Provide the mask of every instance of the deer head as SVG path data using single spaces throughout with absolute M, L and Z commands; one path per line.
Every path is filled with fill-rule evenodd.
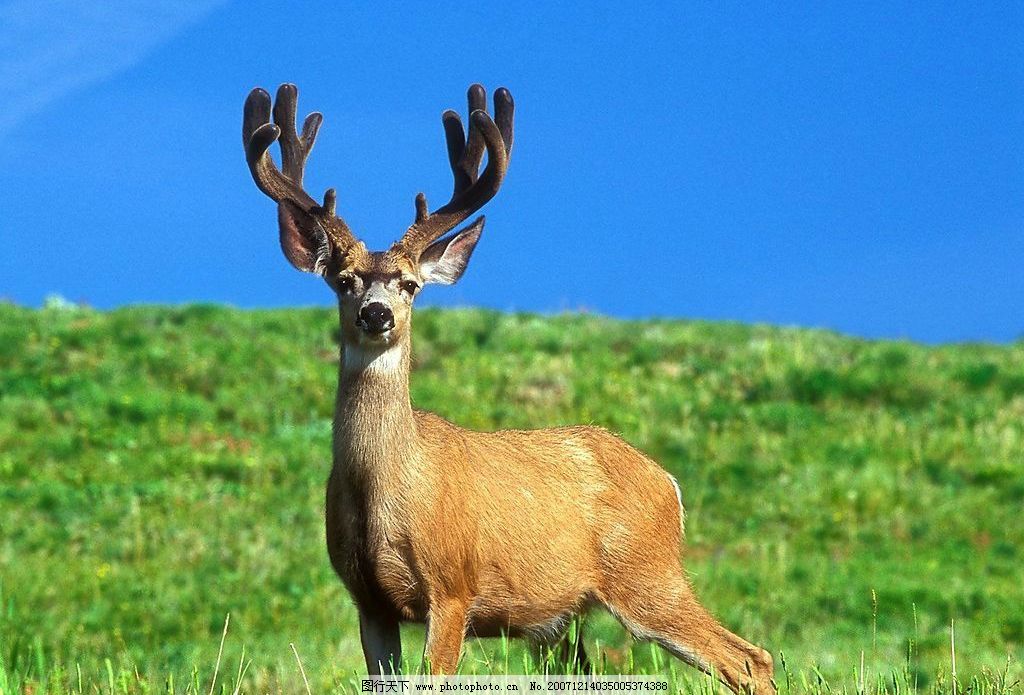
M 462 230 L 448 234 L 495 196 L 507 171 L 513 140 L 513 100 L 508 90 L 500 87 L 494 94 L 494 119 L 487 113 L 485 88 L 476 83 L 468 89 L 469 119 L 468 134 L 457 112 L 447 109 L 442 117 L 454 187 L 450 201 L 431 213 L 423 192 L 415 198 L 416 219 L 400 239 L 385 251 L 370 252 L 336 213 L 336 193 L 328 188 L 320 204 L 304 190 L 302 182 L 305 165 L 323 119 L 319 112 L 306 116 L 300 136 L 296 128 L 297 88 L 289 83 L 280 86 L 274 105 L 267 91 L 257 88 L 250 93 L 244 107 L 243 138 L 248 166 L 258 187 L 278 204 L 279 239 L 285 256 L 297 269 L 322 276 L 338 296 L 344 344 L 385 348 L 408 336 L 413 300 L 425 283 L 452 284 L 460 278 L 481 235 L 484 223 L 483 215 Z M 268 151 L 275 140 L 280 143 L 282 166 L 279 171 Z M 486 150 L 488 163 L 481 174 L 480 167 Z

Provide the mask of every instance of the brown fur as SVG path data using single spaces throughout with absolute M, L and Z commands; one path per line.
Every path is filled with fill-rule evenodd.
M 327 492 L 327 539 L 333 566 L 354 596 L 364 620 L 387 624 L 396 634 L 399 621 L 428 622 L 427 658 L 436 672 L 454 672 L 464 636 L 523 635 L 545 640 L 559 635 L 572 616 L 595 604 L 608 607 L 637 637 L 656 640 L 679 657 L 704 670 L 713 669 L 733 690 L 748 686 L 771 693 L 772 662 L 769 654 L 726 631 L 695 599 L 679 562 L 683 513 L 670 477 L 654 462 L 612 434 L 595 426 L 483 433 L 462 429 L 433 414 L 412 410 L 408 397 L 409 339 L 407 330 L 400 343 L 387 347 L 404 355 L 394 371 L 347 371 L 342 357 L 335 429 L 335 462 Z M 366 654 L 371 671 L 395 653 Z
M 320 207 L 301 189 L 301 172 L 319 124 L 319 115 L 309 117 L 301 138 L 294 133 L 295 87 L 284 85 L 270 126 L 270 95 L 255 89 L 247 102 L 244 138 L 254 179 L 278 203 L 281 243 L 286 256 L 298 269 L 321 274 L 338 295 L 342 350 L 334 423 L 333 466 L 326 490 L 326 539 L 332 565 L 350 591 L 359 610 L 361 639 L 369 673 L 397 668 L 401 660 L 400 621 L 427 622 L 425 657 L 434 673 L 455 672 L 465 636 L 525 635 L 545 642 L 561 636 L 573 616 L 594 605 L 606 606 L 636 637 L 655 640 L 683 660 L 717 676 L 732 689 L 774 693 L 771 655 L 724 629 L 696 600 L 680 563 L 683 511 L 674 482 L 658 464 L 602 428 L 581 426 L 529 431 L 476 432 L 462 429 L 433 414 L 412 410 L 409 394 L 412 301 L 424 282 L 454 283 L 462 273 L 482 232 L 483 218 L 447 238 L 442 235 L 495 194 L 511 153 L 512 101 L 506 89 L 496 95 L 497 126 L 480 110 L 486 104 L 482 87 L 470 88 L 471 134 L 466 143 L 454 112 L 444 114 L 456 191 L 451 203 L 430 214 L 421 195 L 417 203 L 417 220 L 403 239 L 386 252 L 370 253 L 334 215 L 334 193 L 329 191 Z M 278 132 L 280 127 L 285 166 L 282 175 L 265 152 Z M 492 162 L 478 181 L 475 174 L 484 152 L 471 127 L 479 128 Z

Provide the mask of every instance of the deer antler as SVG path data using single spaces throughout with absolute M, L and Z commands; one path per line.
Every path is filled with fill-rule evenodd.
M 313 147 L 323 116 L 317 111 L 306 116 L 300 137 L 296 129 L 297 99 L 298 90 L 294 84 L 282 84 L 278 90 L 273 110 L 274 123 L 270 124 L 271 110 L 271 97 L 263 88 L 252 89 L 245 103 L 243 118 L 243 142 L 250 171 L 257 186 L 280 205 L 291 204 L 320 220 L 325 216 L 329 223 L 321 226 L 342 253 L 356 241 L 346 223 L 336 216 L 336 194 L 333 188 L 325 192 L 323 205 L 318 204 L 302 187 L 305 163 Z M 280 140 L 283 173 L 276 166 L 268 151 L 273 142 Z
M 424 193 L 416 196 L 416 219 L 399 242 L 413 257 L 418 257 L 429 244 L 453 229 L 488 202 L 498 191 L 507 170 L 513 142 L 513 126 L 514 104 L 510 91 L 500 87 L 494 94 L 495 119 L 491 119 L 486 110 L 486 92 L 480 84 L 474 84 L 468 89 L 469 121 L 468 136 L 464 131 L 460 116 L 454 110 L 446 110 L 442 116 L 450 164 L 454 179 L 454 189 L 450 202 L 430 213 Z M 481 174 L 479 170 L 485 149 L 488 156 L 487 166 Z

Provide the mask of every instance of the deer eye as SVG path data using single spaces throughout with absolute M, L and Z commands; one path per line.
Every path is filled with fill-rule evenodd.
M 336 282 L 337 284 L 338 291 L 342 293 L 351 293 L 354 289 L 355 283 L 354 278 L 350 275 L 344 275 L 338 277 Z
M 419 285 L 414 281 L 409 280 L 405 280 L 400 283 L 400 289 L 405 292 L 411 296 L 414 295 L 419 288 Z

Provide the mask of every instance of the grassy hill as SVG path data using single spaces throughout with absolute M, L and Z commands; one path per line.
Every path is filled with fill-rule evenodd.
M 1024 345 L 923 347 L 912 343 L 863 341 L 820 331 L 699 322 L 628 322 L 574 315 L 552 317 L 425 309 L 416 314 L 414 403 L 469 428 L 532 427 L 581 422 L 602 424 L 652 455 L 679 479 L 688 513 L 686 562 L 700 596 L 728 627 L 773 651 L 785 692 L 855 687 L 863 659 L 866 687 L 949 689 L 950 621 L 955 620 L 957 669 L 963 685 L 978 674 L 985 689 L 1006 689 L 1021 673 L 1024 636 Z M 171 677 L 177 690 L 207 691 L 226 614 L 232 615 L 221 671 L 230 693 L 245 648 L 245 691 L 302 690 L 289 642 L 296 645 L 316 693 L 342 688 L 362 665 L 351 602 L 329 568 L 323 543 L 322 510 L 337 359 L 336 314 L 326 310 L 243 311 L 214 306 L 128 308 L 107 313 L 69 307 L 31 310 L 0 304 L 0 690 L 162 691 Z M 601 650 L 606 671 L 668 669 L 671 661 L 646 645 L 635 645 L 609 616 L 596 614 L 583 629 L 592 651 Z M 523 669 L 524 650 L 492 642 L 470 644 L 465 670 Z M 423 631 L 406 629 L 406 653 L 415 659 Z

